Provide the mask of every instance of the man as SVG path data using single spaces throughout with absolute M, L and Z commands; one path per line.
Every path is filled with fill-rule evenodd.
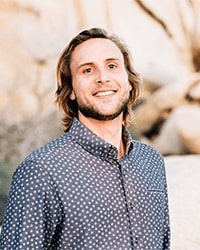
M 65 134 L 28 156 L 17 169 L 13 177 L 8 204 L 3 226 L 0 243 L 1 249 L 59 249 L 76 250 L 80 249 L 105 250 L 129 250 L 133 249 L 148 250 L 158 250 L 169 249 L 169 220 L 167 190 L 164 162 L 159 153 L 149 146 L 137 141 L 132 140 L 126 128 L 130 117 L 132 105 L 139 96 L 141 80 L 131 65 L 130 53 L 125 45 L 114 35 L 110 35 L 102 29 L 94 28 L 82 32 L 75 37 L 64 50 L 58 62 L 57 71 L 58 87 L 56 93 L 56 100 L 58 104 L 64 111 L 63 121 Z

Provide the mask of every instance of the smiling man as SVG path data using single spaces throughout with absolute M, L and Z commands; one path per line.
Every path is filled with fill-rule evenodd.
M 123 56 L 119 49 L 111 40 L 98 38 L 87 41 L 75 48 L 72 56 L 71 67 L 71 71 L 73 76 L 72 81 L 73 90 L 72 91 L 71 98 L 77 101 L 80 119 L 84 119 L 84 117 L 91 118 L 98 120 L 112 120 L 119 116 L 120 128 L 123 119 L 122 115 L 127 105 L 132 87 L 128 79 L 128 75 L 125 68 Z
M 60 57 L 57 68 L 58 87 L 56 93 L 56 100 L 59 106 L 64 112 L 63 122 L 65 134 L 29 155 L 20 165 L 14 174 L 0 240 L 0 249 L 29 249 L 106 250 L 151 250 L 170 250 L 169 212 L 168 207 L 167 187 L 164 162 L 160 154 L 152 147 L 132 139 L 127 129 L 132 111 L 132 106 L 138 97 L 140 92 L 141 81 L 137 73 L 132 66 L 130 54 L 127 48 L 117 36 L 108 34 L 104 29 L 94 28 L 82 32 L 73 38 Z

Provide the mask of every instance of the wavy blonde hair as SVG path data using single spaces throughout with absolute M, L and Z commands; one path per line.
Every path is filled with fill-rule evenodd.
M 128 126 L 131 120 L 133 109 L 133 105 L 139 96 L 141 88 L 141 79 L 136 71 L 132 65 L 131 54 L 126 45 L 114 34 L 109 35 L 104 29 L 100 28 L 91 28 L 83 31 L 73 38 L 66 48 L 63 51 L 58 61 L 57 68 L 57 79 L 56 102 L 60 109 L 64 110 L 63 125 L 63 129 L 66 133 L 68 131 L 73 121 L 74 117 L 78 117 L 78 109 L 77 105 L 76 100 L 71 100 L 70 96 L 72 89 L 72 77 L 70 66 L 72 54 L 75 48 L 82 43 L 90 39 L 97 38 L 102 38 L 107 39 L 113 42 L 120 50 L 123 55 L 125 67 L 128 75 L 128 79 L 131 85 L 132 85 L 132 89 L 130 93 L 130 97 L 126 108 L 123 114 L 124 124 L 126 126 Z

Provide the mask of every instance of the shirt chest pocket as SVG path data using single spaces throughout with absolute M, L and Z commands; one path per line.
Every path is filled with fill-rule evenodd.
M 139 195 L 138 196 L 138 201 L 137 201 L 139 212 L 140 210 L 140 214 L 146 218 L 150 218 L 150 216 L 153 220 L 158 218 L 161 219 L 163 215 L 164 206 L 165 200 L 165 193 L 163 189 L 151 187 L 146 188 L 142 190 L 141 190 Z
M 152 224 L 156 223 L 158 226 L 160 221 L 161 222 L 163 218 L 164 214 L 164 213 L 165 193 L 163 189 L 151 187 L 150 187 L 145 190 L 143 200 L 142 205 L 140 208 L 142 212 L 143 215 L 150 220 Z
M 159 188 L 149 187 L 149 189 L 148 187 L 146 191 L 145 194 L 146 192 L 146 197 L 148 204 L 148 206 L 153 207 L 153 206 L 155 207 L 162 208 L 162 207 L 164 203 L 164 199 L 165 193 L 163 189 Z

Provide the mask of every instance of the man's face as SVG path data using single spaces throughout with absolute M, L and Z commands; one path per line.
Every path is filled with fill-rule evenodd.
M 127 105 L 130 96 L 131 86 L 128 80 L 128 76 L 124 64 L 123 55 L 117 46 L 111 41 L 107 39 L 97 38 L 93 39 L 89 39 L 76 47 L 72 54 L 71 66 L 72 78 L 72 85 L 73 89 L 70 98 L 77 101 L 78 106 L 78 110 L 82 115 L 99 120 L 111 120 L 122 114 Z

